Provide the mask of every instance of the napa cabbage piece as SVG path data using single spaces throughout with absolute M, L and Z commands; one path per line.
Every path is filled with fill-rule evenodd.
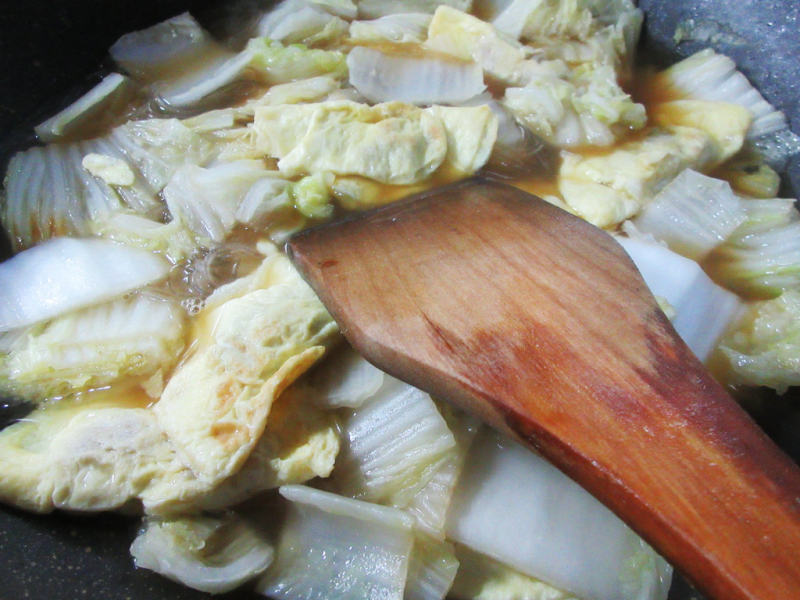
M 263 15 L 255 26 L 259 36 L 286 43 L 302 43 L 306 45 L 311 45 L 319 43 L 328 43 L 338 40 L 347 34 L 349 25 L 346 21 L 334 14 L 337 7 L 330 6 L 323 2 L 312 2 L 301 0 L 285 0 Z M 349 4 L 345 11 L 348 18 L 355 16 L 355 6 L 351 3 L 344 3 L 338 2 L 339 6 Z
M 665 243 L 674 251 L 696 261 L 702 260 L 711 250 L 723 242 L 747 219 L 746 202 L 735 195 L 727 182 L 706 176 L 687 168 L 661 190 L 632 221 L 639 231 L 651 234 L 657 239 Z
M 449 459 L 456 444 L 454 436 L 429 395 L 385 374 L 383 387 L 375 395 L 358 408 L 350 411 L 342 420 L 343 445 L 340 458 L 331 477 L 331 485 L 339 492 L 352 497 L 399 507 L 407 507 L 417 493 L 429 483 L 443 463 Z
M 351 0 L 281 0 L 260 17 L 255 27 L 259 35 L 272 37 L 272 39 L 279 39 L 273 36 L 275 31 L 291 31 L 297 23 L 310 22 L 310 13 L 305 9 L 311 9 L 318 13 L 326 13 L 329 19 L 336 18 L 350 20 L 356 17 L 357 11 L 356 4 Z M 296 20 L 294 16 L 300 14 L 300 18 Z
M 294 600 L 301 597 L 310 600 L 325 600 L 331 597 L 345 599 L 382 598 L 388 600 L 402 600 L 409 566 L 409 558 L 414 542 L 411 520 L 398 509 L 371 504 L 303 486 L 285 486 L 280 489 L 281 495 L 289 501 L 288 512 L 277 546 L 275 560 L 257 585 L 258 592 L 278 600 Z
M 432 15 L 424 13 L 400 13 L 386 16 L 377 19 L 369 20 L 353 21 L 349 27 L 349 38 L 356 43 L 373 43 L 380 42 L 403 43 L 421 43 L 426 39 L 428 27 Z
M 630 129 L 641 129 L 647 121 L 643 105 L 633 102 L 632 98 L 619 86 L 614 68 L 608 65 L 591 65 L 587 64 L 568 71 L 565 76 L 560 73 L 561 69 L 545 68 L 530 73 L 525 87 L 507 87 L 502 103 L 527 127 L 535 134 L 560 147 L 587 145 L 609 146 Z
M 430 537 L 422 533 L 416 532 L 414 544 L 410 559 L 404 596 L 404 600 L 441 600 L 445 598 L 452 585 L 459 567 L 459 562 L 456 557 L 453 545 L 446 541 Z
M 329 101 L 320 103 L 260 107 L 256 109 L 254 125 L 257 147 L 268 156 L 279 158 L 278 169 L 287 176 L 324 171 L 346 175 L 360 175 L 385 183 L 414 183 L 425 179 L 441 165 L 447 153 L 447 139 L 444 127 L 440 120 L 419 108 L 401 102 L 394 102 L 370 106 L 348 101 Z
M 441 402 L 437 405 L 456 441 L 456 445 L 448 452 L 446 457 L 439 463 L 429 481 L 411 499 L 405 511 L 415 519 L 415 528 L 426 535 L 436 539 L 444 539 L 446 518 L 455 487 L 462 471 L 467 453 L 480 427 L 479 421 Z
M 9 162 L 5 179 L 5 196 L 0 217 L 16 250 L 27 248 L 43 240 L 66 235 L 83 236 L 88 233 L 86 223 L 88 219 L 113 212 L 122 208 L 124 203 L 113 189 L 89 175 L 81 166 L 82 156 L 78 144 L 59 144 L 45 147 L 34 147 L 14 155 Z
M 99 239 L 56 238 L 23 251 L 0 265 L 0 332 L 18 328 L 50 319 L 66 313 L 111 299 L 159 280 L 168 274 L 169 268 L 167 261 L 149 252 Z
M 384 373 L 366 360 L 348 345 L 334 349 L 324 361 L 310 372 L 307 381 L 315 396 L 315 403 L 324 408 L 358 408 L 368 399 L 376 394 L 384 382 Z
M 642 139 L 625 142 L 608 153 L 592 156 L 585 156 L 564 152 L 558 176 L 558 188 L 565 202 L 575 214 L 600 227 L 611 227 L 634 215 L 662 189 L 665 185 L 687 167 L 700 170 L 714 158 L 714 144 L 704 132 L 694 128 L 675 127 L 668 131 L 654 130 Z
M 430 14 L 434 12 L 438 6 L 445 5 L 450 6 L 464 12 L 469 11 L 472 5 L 472 0 L 358 0 L 358 17 L 364 19 L 374 19 L 400 13 L 426 13 Z
M 148 518 L 131 546 L 131 553 L 137 567 L 151 570 L 191 588 L 213 594 L 227 592 L 260 575 L 272 561 L 274 552 L 272 547 L 257 529 L 233 513 L 227 513 L 220 516 L 192 516 L 167 520 Z
M 242 467 L 264 431 L 273 402 L 297 377 L 313 365 L 336 339 L 338 329 L 327 311 L 285 256 L 275 253 L 265 258 L 261 266 L 245 281 L 235 281 L 216 290 L 196 318 L 207 326 L 196 334 L 194 353 L 175 370 L 153 411 L 166 434 L 181 450 L 192 469 L 202 481 L 216 484 L 232 475 Z M 259 286 L 253 290 L 247 289 L 255 283 Z M 187 421 L 187 413 L 194 417 Z
M 269 84 L 284 83 L 324 75 L 329 75 L 339 79 L 347 75 L 346 57 L 342 52 L 316 49 L 311 49 L 301 44 L 284 45 L 267 38 L 254 38 L 249 42 L 245 52 L 250 54 L 251 60 L 250 65 L 259 71 L 259 75 Z
M 482 69 L 475 63 L 450 60 L 435 56 L 408 56 L 398 53 L 389 53 L 373 48 L 358 46 L 350 51 L 347 57 L 350 84 L 367 99 L 373 102 L 401 101 L 421 105 L 462 102 L 483 92 L 485 88 Z
M 727 376 L 731 383 L 738 385 L 770 387 L 783 394 L 790 386 L 800 385 L 800 291 L 790 288 L 776 298 L 749 304 L 745 315 L 735 328 L 725 336 L 720 345 L 720 351 L 726 362 Z
M 541 457 L 487 429 L 483 429 L 471 447 L 448 514 L 447 529 L 448 538 L 483 554 L 489 555 L 530 576 L 539 578 L 554 586 L 591 600 L 666 600 L 672 569 L 617 517 L 587 492 Z
M 575 595 L 558 589 L 542 581 L 519 572 L 485 555 L 479 554 L 460 544 L 455 544 L 455 551 L 460 567 L 451 589 L 451 596 L 459 600 L 580 600 Z
M 242 160 L 219 164 L 208 168 L 191 165 L 184 166 L 175 173 L 163 191 L 163 196 L 173 218 L 181 223 L 195 235 L 199 241 L 205 240 L 218 243 L 222 241 L 238 222 L 237 214 L 249 191 L 259 180 L 277 178 L 281 176 L 276 172 L 267 170 L 263 162 L 255 160 Z
M 794 206 L 796 201 L 789 199 L 750 200 L 746 204 L 748 218 L 729 238 L 709 255 L 708 260 L 716 276 L 731 289 L 746 297 L 760 299 L 775 297 L 785 290 L 800 286 L 800 215 Z
M 0 355 L 0 392 L 33 401 L 109 385 L 124 378 L 143 379 L 160 371 L 168 371 L 176 361 L 184 345 L 185 318 L 182 308 L 172 300 L 146 295 L 137 295 L 66 314 L 46 323 L 29 328 L 13 345 L 7 355 Z
M 196 248 L 195 235 L 179 221 L 173 220 L 168 223 L 163 223 L 132 213 L 121 211 L 94 220 L 90 224 L 91 233 L 115 242 L 162 255 L 172 264 L 176 264 L 188 258 Z
M 317 407 L 314 392 L 298 382 L 281 393 L 271 408 L 265 429 L 246 461 L 239 471 L 224 481 L 200 501 L 204 509 L 219 509 L 237 504 L 252 497 L 262 491 L 290 484 L 301 484 L 318 477 L 327 478 L 331 473 L 341 445 L 337 419 L 334 413 Z
M 651 292 L 673 313 L 670 319 L 677 333 L 701 361 L 706 361 L 729 326 L 736 321 L 742 309 L 742 302 L 736 295 L 714 283 L 697 262 L 677 254 L 657 243 L 621 237 L 616 238 L 634 262 Z
M 203 165 L 211 161 L 215 155 L 215 149 L 212 142 L 183 124 L 179 119 L 147 119 L 130 121 L 114 129 L 108 137 L 108 142 L 116 148 L 116 152 L 109 155 L 122 157 L 139 172 L 155 194 L 161 191 L 180 167 L 187 165 Z
M 33 128 L 41 142 L 49 143 L 64 138 L 69 138 L 80 134 L 86 137 L 86 132 L 97 131 L 98 123 L 106 123 L 114 117 L 119 117 L 133 94 L 134 86 L 129 78 L 118 73 L 111 73 L 103 78 L 100 82 L 85 94 L 55 115 Z
M 333 207 L 330 189 L 334 180 L 333 173 L 319 172 L 305 177 L 290 186 L 290 195 L 298 211 L 307 218 L 327 218 L 333 214 Z
M 218 49 L 216 43 L 207 31 L 187 12 L 171 18 L 148 28 L 128 33 L 119 38 L 109 49 L 109 53 L 116 63 L 135 77 L 149 82 L 169 78 L 174 70 L 182 69 L 194 62 L 205 60 L 214 55 Z
M 494 26 L 515 39 L 522 37 L 533 40 L 541 37 L 572 38 L 582 39 L 588 36 L 593 26 L 593 15 L 584 2 L 577 0 L 513 0 L 493 21 Z

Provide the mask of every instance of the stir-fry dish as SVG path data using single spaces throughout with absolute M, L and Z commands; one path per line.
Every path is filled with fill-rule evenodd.
M 613 233 L 631 256 L 677 331 L 720 381 L 732 388 L 768 386 L 780 393 L 800 383 L 800 219 L 793 199 L 776 198 L 782 161 L 800 149 L 786 122 L 725 56 L 706 49 L 660 72 L 633 64 L 643 15 L 631 0 L 361 0 L 283 0 L 253 17 L 227 38 L 214 37 L 188 13 L 122 37 L 109 49 L 118 70 L 36 129 L 40 144 L 13 155 L 5 175 L 0 217 L 16 254 L 0 265 L 0 391 L 7 401 L 32 403 L 33 411 L 0 431 L 0 500 L 31 511 L 118 511 L 141 516 L 141 528 L 130 548 L 134 563 L 201 591 L 219 593 L 243 586 L 275 599 L 390 599 L 665 600 L 672 568 L 604 506 L 544 460 L 447 405 L 373 367 L 347 345 L 330 315 L 282 252 L 284 241 L 301 229 L 475 174 L 507 181 Z

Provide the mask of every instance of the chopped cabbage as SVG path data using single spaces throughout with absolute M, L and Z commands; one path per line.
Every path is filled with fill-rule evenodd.
M 358 0 L 358 17 L 372 19 L 400 13 L 433 13 L 439 5 L 447 5 L 466 12 L 471 8 L 472 0 Z
M 677 333 L 701 361 L 706 361 L 723 334 L 740 313 L 742 302 L 737 296 L 715 284 L 696 262 L 679 255 L 656 243 L 619 237 L 617 240 L 631 257 L 653 295 L 662 299 L 675 314 L 670 318 Z
M 375 395 L 384 383 L 384 373 L 363 358 L 348 345 L 337 349 L 317 367 L 310 374 L 308 382 L 314 391 L 317 404 L 323 407 L 334 408 L 346 407 L 351 408 L 358 408 L 369 398 Z
M 329 42 L 342 37 L 348 32 L 349 26 L 347 22 L 342 19 L 327 12 L 314 2 L 284 2 L 273 10 L 265 14 L 257 25 L 258 35 L 264 37 L 284 43 L 301 43 L 308 45 L 324 41 Z
M 528 575 L 539 578 L 554 586 L 593 600 L 666 600 L 671 571 L 670 567 L 620 520 L 596 499 L 542 458 L 515 443 L 483 428 L 471 448 L 448 515 L 447 534 L 450 539 L 495 558 Z
M 586 7 L 586 3 L 579 0 L 513 0 L 493 21 L 494 27 L 516 39 L 522 37 L 534 40 L 541 37 L 572 38 L 583 39 L 588 36 L 593 24 L 592 12 Z
M 243 160 L 220 164 L 209 168 L 190 165 L 184 166 L 177 171 L 162 192 L 172 217 L 182 223 L 200 239 L 220 243 L 233 228 L 237 221 L 237 213 L 251 187 L 258 181 L 265 178 L 274 178 L 277 174 L 273 171 L 267 171 L 262 161 Z
M 98 127 L 98 119 L 102 123 L 108 121 L 110 117 L 119 117 L 125 108 L 132 93 L 133 84 L 128 78 L 118 73 L 111 73 L 84 95 L 66 108 L 35 127 L 35 131 L 40 140 L 44 142 L 50 142 L 65 138 L 69 138 L 81 134 L 86 138 L 86 132 L 96 131 Z
M 289 187 L 290 195 L 298 211 L 303 215 L 309 218 L 323 218 L 330 217 L 333 213 L 333 207 L 330 189 L 335 178 L 332 173 L 320 172 L 304 177 Z
M 272 562 L 274 551 L 258 530 L 233 513 L 228 513 L 218 517 L 206 516 L 184 517 L 167 520 L 147 518 L 142 529 L 130 547 L 137 567 L 149 569 L 194 589 L 214 594 L 227 592 L 260 575 Z
M 340 458 L 332 475 L 332 483 L 338 491 L 353 497 L 400 507 L 408 506 L 417 492 L 429 483 L 441 465 L 449 459 L 456 444 L 454 437 L 430 396 L 415 388 L 386 375 L 382 386 L 378 393 L 358 408 L 349 412 L 342 422 L 344 442 Z
M 448 542 L 430 537 L 424 534 L 416 533 L 413 550 L 411 554 L 404 596 L 404 600 L 443 600 L 451 587 L 459 567 L 452 544 Z
M 443 539 L 446 517 L 457 481 L 462 471 L 467 453 L 479 428 L 479 422 L 474 418 L 452 408 L 448 405 L 439 403 L 438 407 L 457 443 L 439 464 L 428 483 L 415 494 L 405 509 L 415 520 L 415 526 L 418 530 L 438 539 Z
M 396 100 L 421 105 L 462 102 L 479 94 L 485 90 L 482 70 L 476 63 L 442 59 L 436 56 L 409 56 L 385 53 L 377 49 L 359 46 L 352 49 L 347 58 L 350 82 L 364 97 L 373 102 Z
M 163 255 L 173 264 L 179 263 L 189 257 L 196 247 L 195 235 L 180 222 L 175 220 L 165 224 L 138 215 L 125 212 L 118 212 L 105 217 L 98 218 L 90 223 L 91 233 L 121 244 Z
M 349 36 L 352 41 L 359 43 L 372 43 L 384 41 L 395 43 L 422 43 L 427 36 L 428 26 L 431 20 L 431 15 L 424 13 L 398 13 L 372 20 L 354 21 L 349 26 Z
M 526 126 L 542 138 L 561 147 L 588 145 L 609 146 L 623 133 L 631 129 L 640 129 L 645 125 L 646 119 L 644 107 L 636 102 L 618 85 L 616 71 L 609 65 L 586 66 L 574 70 L 567 81 L 551 69 L 531 73 L 525 86 L 506 88 L 503 104 Z
M 642 211 L 634 220 L 637 230 L 652 234 L 657 239 L 667 244 L 672 250 L 697 261 L 701 260 L 715 247 L 723 242 L 747 219 L 745 203 L 733 193 L 728 183 L 687 169 L 670 182 Z
M 0 264 L 0 332 L 34 324 L 81 308 L 106 301 L 156 281 L 167 275 L 170 266 L 165 260 L 146 251 L 119 245 L 107 240 L 93 239 L 57 238 L 29 249 Z
M 167 299 L 144 295 L 114 301 L 61 316 L 44 324 L 32 327 L 17 341 L 9 354 L 5 356 L 0 355 L 0 392 L 31 400 L 38 400 L 106 386 L 125 377 L 144 378 L 160 370 L 168 371 L 176 361 L 184 345 L 184 313 L 178 304 Z
M 316 49 L 310 49 L 301 44 L 295 44 L 285 45 L 267 38 L 254 38 L 249 42 L 245 51 L 250 57 L 250 66 L 258 70 L 260 76 L 270 83 L 285 83 L 322 75 L 330 75 L 337 78 L 343 78 L 347 73 L 346 57 L 342 52 Z
M 747 203 L 748 219 L 721 245 L 709 257 L 709 263 L 715 275 L 729 288 L 746 297 L 762 299 L 779 296 L 782 291 L 800 286 L 800 214 L 793 206 L 793 200 L 774 199 L 770 200 L 754 200 Z
M 257 591 L 277 600 L 326 600 L 333 597 L 345 600 L 362 600 L 366 598 L 379 598 L 387 600 L 402 600 L 413 542 L 410 519 L 397 509 L 370 504 L 302 486 L 283 486 L 279 492 L 289 501 L 288 513 L 278 542 L 275 560 L 257 585 Z
M 165 78 L 172 69 L 180 68 L 198 59 L 204 59 L 214 52 L 215 43 L 208 32 L 187 12 L 145 29 L 128 33 L 119 38 L 109 49 L 110 55 L 120 66 L 133 75 L 146 81 L 152 81 Z
M 114 129 L 108 139 L 141 174 L 156 194 L 163 189 L 177 170 L 184 165 L 202 165 L 210 161 L 214 153 L 214 147 L 208 140 L 187 127 L 177 119 L 148 119 L 144 120 L 131 121 Z
M 741 322 L 725 336 L 720 345 L 720 350 L 726 361 L 727 375 L 731 383 L 750 386 L 768 386 L 783 394 L 789 386 L 800 386 L 800 291 L 791 288 L 776 298 L 751 304 Z

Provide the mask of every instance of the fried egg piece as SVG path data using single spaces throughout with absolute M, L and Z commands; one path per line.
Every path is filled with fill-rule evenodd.
M 151 407 L 148 400 L 131 402 L 122 389 L 68 399 L 35 409 L 27 418 L 0 431 L 0 500 L 41 513 L 58 508 L 74 510 L 116 510 L 140 502 L 148 514 L 171 514 L 199 510 L 199 501 L 244 464 L 263 431 L 274 399 L 320 356 L 337 335 L 336 324 L 284 255 L 271 254 L 247 282 L 234 282 L 234 291 L 221 289 L 209 307 L 211 330 L 197 329 L 194 354 L 179 365 L 166 387 L 161 400 Z
M 332 471 L 341 446 L 338 423 L 334 412 L 320 408 L 317 404 L 314 391 L 307 386 L 299 383 L 287 389 L 273 404 L 265 430 L 246 462 L 238 472 L 218 486 L 202 503 L 203 509 L 216 509 L 230 506 L 243 501 L 262 491 L 279 487 L 283 485 L 304 483 L 316 477 L 328 477 Z

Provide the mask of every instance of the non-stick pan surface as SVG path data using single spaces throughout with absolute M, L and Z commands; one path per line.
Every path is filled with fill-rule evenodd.
M 67 97 L 77 97 L 99 79 L 107 48 L 124 32 L 141 28 L 188 9 L 206 24 L 223 17 L 231 24 L 228 2 L 204 0 L 27 0 L 20 2 L 0 2 L 0 162 L 3 169 L 9 151 L 32 143 L 31 127 L 59 108 Z M 38 600 L 111 599 L 150 600 L 198 600 L 210 596 L 184 588 L 147 571 L 134 569 L 128 550 L 138 521 L 114 515 L 77 516 L 64 514 L 36 516 L 0 505 L 0 600 L 30 598 Z M 790 0 L 640 0 L 647 16 L 642 46 L 649 59 L 666 64 L 704 47 L 713 47 L 731 56 L 768 99 L 787 114 L 794 130 L 800 133 L 800 1 Z M 749 407 L 762 426 L 796 460 L 800 460 L 800 395 L 794 390 L 781 399 L 767 396 Z M 781 195 L 795 197 L 800 187 L 800 155 L 789 162 Z M 699 599 L 699 595 L 677 576 L 669 600 Z M 219 598 L 253 598 L 250 593 L 236 592 Z M 7 241 L 0 242 L 0 258 L 9 255 Z

